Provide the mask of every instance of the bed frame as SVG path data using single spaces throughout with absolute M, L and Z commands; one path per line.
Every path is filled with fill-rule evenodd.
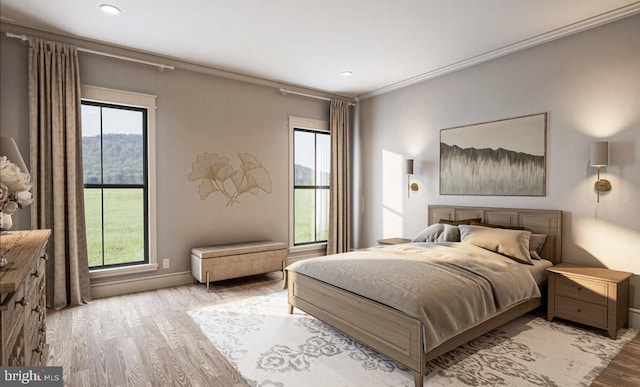
M 466 331 L 462 332 L 427 352 L 424 349 L 421 321 L 395 309 L 307 276 L 293 272 L 287 272 L 288 312 L 292 314 L 295 307 L 315 317 L 387 356 L 401 363 L 413 371 L 415 387 L 422 387 L 427 362 L 541 305 L 541 299 L 537 298 L 523 302 Z M 440 219 L 455 220 L 471 218 L 481 218 L 483 222 L 508 226 L 519 226 L 536 233 L 543 233 L 549 235 L 540 256 L 557 264 L 561 262 L 561 251 L 562 211 L 552 210 L 493 208 L 434 205 L 428 207 L 428 224 L 437 223 Z

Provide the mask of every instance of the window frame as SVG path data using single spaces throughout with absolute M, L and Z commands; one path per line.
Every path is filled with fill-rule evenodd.
M 144 173 L 147 181 L 145 224 L 146 222 L 145 236 L 147 248 L 145 262 L 123 264 L 90 269 L 90 279 L 158 270 L 157 253 L 156 197 L 156 170 L 155 127 L 156 96 L 151 95 L 103 88 L 93 86 L 83 85 L 81 91 L 81 100 L 85 102 L 112 105 L 117 107 L 142 109 L 146 110 L 147 129 L 145 143 L 146 152 L 145 169 Z
M 294 139 L 295 129 L 298 129 L 313 132 L 325 132 L 330 135 L 329 123 L 325 121 L 289 116 L 289 252 L 306 252 L 326 250 L 327 242 L 311 242 L 299 245 L 295 245 L 295 186 L 294 181 L 295 177 L 294 164 L 295 155 L 294 148 Z

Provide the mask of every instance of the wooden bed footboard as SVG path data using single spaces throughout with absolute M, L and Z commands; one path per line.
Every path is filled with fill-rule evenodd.
M 416 385 L 422 386 L 426 363 L 422 343 L 422 323 L 418 320 L 396 310 L 376 302 L 304 275 L 289 271 L 287 275 L 289 312 L 295 307 L 313 316 L 394 360 L 398 361 L 412 370 L 416 379 Z
M 427 361 L 447 352 L 540 306 L 541 298 L 535 298 L 517 305 L 488 320 L 483 323 L 457 335 L 425 353 L 423 344 L 422 325 L 421 320 L 409 316 L 397 310 L 326 283 L 295 272 L 287 271 L 287 278 L 289 313 L 292 313 L 295 307 L 317 318 L 412 370 L 416 387 L 423 387 Z

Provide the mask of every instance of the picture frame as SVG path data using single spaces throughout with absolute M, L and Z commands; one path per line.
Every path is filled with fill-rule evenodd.
M 526 196 L 546 196 L 546 146 L 547 112 L 444 129 L 440 129 L 440 195 Z

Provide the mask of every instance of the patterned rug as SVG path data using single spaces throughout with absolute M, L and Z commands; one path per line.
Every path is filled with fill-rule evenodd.
M 314 318 L 296 309 L 293 315 L 287 314 L 286 291 L 274 294 L 192 310 L 188 313 L 214 345 L 251 386 L 267 387 L 330 386 L 413 386 L 413 376 L 409 370 Z M 621 330 L 616 341 L 609 339 L 603 331 L 587 329 L 558 321 L 550 323 L 543 318 L 527 314 L 466 344 L 428 363 L 424 386 L 588 386 L 627 342 L 633 339 L 638 332 L 632 329 Z

